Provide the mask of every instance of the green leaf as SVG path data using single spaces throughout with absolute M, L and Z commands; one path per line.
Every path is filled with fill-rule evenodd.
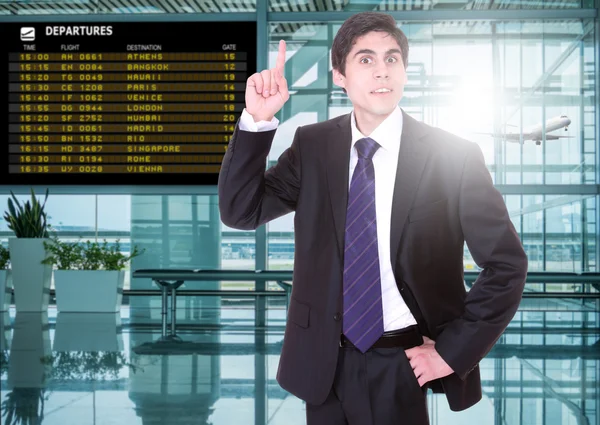
M 23 212 L 23 210 L 20 203 L 12 191 L 11 190 L 11 195 L 17 205 L 18 209 L 19 209 L 19 213 L 22 214 Z
M 44 210 L 49 194 L 49 189 L 46 189 L 46 195 L 43 204 L 38 201 L 32 187 L 31 190 L 31 200 L 27 200 L 22 205 L 11 190 L 11 198 L 8 199 L 8 211 L 6 211 L 4 216 L 9 228 L 14 231 L 15 235 L 19 238 L 36 238 L 47 237 L 48 233 L 48 226 L 46 213 Z
M 14 217 L 18 216 L 17 215 L 12 199 L 9 198 L 8 201 L 8 205 L 10 216 Z

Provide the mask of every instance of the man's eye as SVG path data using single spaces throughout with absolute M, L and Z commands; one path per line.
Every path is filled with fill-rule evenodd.
M 395 62 L 398 60 L 394 57 L 389 57 L 388 60 L 388 62 Z
M 368 63 L 365 61 L 370 61 L 370 58 L 364 57 L 366 58 L 363 58 L 359 61 L 362 63 Z

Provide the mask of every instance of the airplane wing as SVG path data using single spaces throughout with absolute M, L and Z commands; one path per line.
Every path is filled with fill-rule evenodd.
M 549 134 L 546 134 L 546 140 L 556 140 L 560 138 L 574 138 L 574 136 L 561 136 Z
M 472 134 L 476 134 L 487 135 L 492 137 L 505 139 L 510 140 L 520 140 L 521 136 L 521 134 L 509 133 L 494 133 L 476 132 L 472 132 Z M 524 135 L 525 138 L 528 135 Z
M 492 137 L 504 139 L 508 141 L 520 141 L 522 136 L 523 141 L 532 140 L 537 142 L 542 140 L 541 136 L 540 138 L 536 137 L 530 134 L 526 134 L 520 135 L 522 134 L 508 133 L 490 133 L 476 132 L 472 132 L 472 134 L 478 134 L 487 135 Z M 556 140 L 562 138 L 574 138 L 574 136 L 561 136 L 549 134 L 546 134 L 546 140 Z

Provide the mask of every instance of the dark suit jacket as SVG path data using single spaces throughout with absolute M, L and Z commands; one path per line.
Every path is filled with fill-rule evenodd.
M 476 144 L 415 120 L 402 111 L 404 120 L 393 199 L 390 246 L 393 270 L 399 290 L 415 318 L 422 333 L 436 341 L 435 348 L 455 373 L 429 383 L 434 392 L 445 392 L 451 410 L 464 410 L 482 399 L 478 363 L 491 349 L 515 314 L 520 302 L 526 277 L 527 259 L 501 195 L 494 187 L 481 151 Z M 295 255 L 292 292 L 277 379 L 282 388 L 313 405 L 323 403 L 334 380 L 341 328 L 344 231 L 348 191 L 351 132 L 350 113 L 327 121 L 298 128 L 291 146 L 280 156 L 277 163 L 265 172 L 266 160 L 276 131 L 252 133 L 236 128 L 224 158 L 218 184 L 220 213 L 223 223 L 233 228 L 250 230 L 295 210 Z M 463 249 L 465 240 L 476 264 L 483 268 L 473 288 L 467 294 L 464 283 Z

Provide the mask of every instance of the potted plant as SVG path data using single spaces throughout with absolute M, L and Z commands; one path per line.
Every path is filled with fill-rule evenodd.
M 10 261 L 10 251 L 1 244 L 0 245 L 0 311 L 8 311 L 10 305 L 11 295 L 11 276 L 10 271 L 8 268 Z
M 118 312 L 121 305 L 125 273 L 124 269 L 129 261 L 142 253 L 136 245 L 128 257 L 121 252 L 119 240 L 112 246 L 105 240 L 101 243 L 86 241 L 84 245 L 80 242 L 71 243 L 61 241 L 55 237 L 44 243 L 49 255 L 42 263 L 52 266 L 56 265 L 57 269 L 54 273 L 54 279 L 56 294 L 56 303 L 58 312 Z
M 31 188 L 31 202 L 27 201 L 22 205 L 11 190 L 12 199 L 8 198 L 8 209 L 5 213 L 4 218 L 9 229 L 13 230 L 16 237 L 9 239 L 9 246 L 11 257 L 12 281 L 14 289 L 16 311 L 33 312 L 47 311 L 52 273 L 52 267 L 41 263 L 46 257 L 44 243 L 48 238 L 47 214 L 44 209 L 49 194 L 47 189 L 44 202 L 40 203 Z

